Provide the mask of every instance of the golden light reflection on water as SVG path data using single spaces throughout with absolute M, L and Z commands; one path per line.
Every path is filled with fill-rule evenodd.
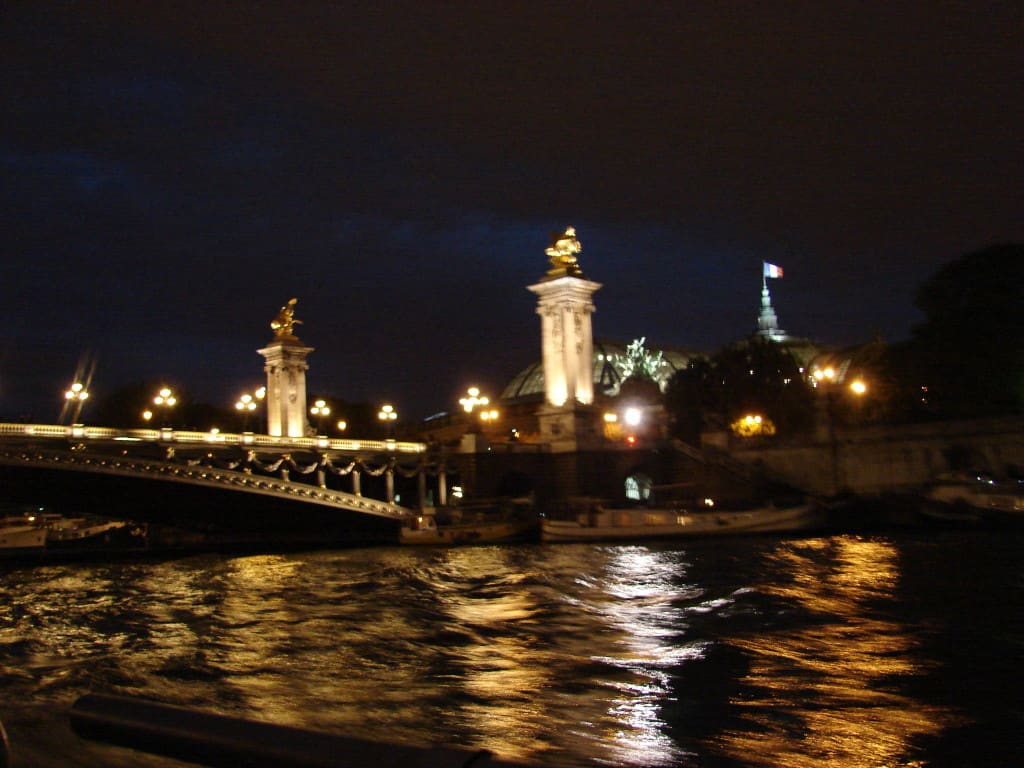
M 224 585 L 224 598 L 219 609 L 223 631 L 217 642 L 224 667 L 250 715 L 282 724 L 351 733 L 353 723 L 369 723 L 394 717 L 388 691 L 400 691 L 414 682 L 420 667 L 391 647 L 390 652 L 375 654 L 374 637 L 405 639 L 408 647 L 415 647 L 424 629 L 415 625 L 410 615 L 389 602 L 378 604 L 312 599 L 317 594 L 329 595 L 339 589 L 340 579 L 356 582 L 373 576 L 345 570 L 340 562 L 336 570 L 308 555 L 296 559 L 286 556 L 259 556 L 232 559 Z M 331 702 L 330 707 L 310 708 L 310 702 Z M 406 732 L 401 724 L 395 724 L 395 734 Z M 371 561 L 367 567 L 371 574 L 379 564 Z
M 555 659 L 551 649 L 538 648 L 530 631 L 516 631 L 515 627 L 525 627 L 533 620 L 539 609 L 536 597 L 528 588 L 516 586 L 524 578 L 508 563 L 508 551 L 495 546 L 449 550 L 447 565 L 466 579 L 479 579 L 489 574 L 502 574 L 500 588 L 481 594 L 464 591 L 450 593 L 442 606 L 455 626 L 471 631 L 474 642 L 460 650 L 464 669 L 463 686 L 472 697 L 460 708 L 470 727 L 481 735 L 480 744 L 507 759 L 526 760 L 531 755 L 548 749 L 548 745 L 538 738 L 538 724 L 544 720 L 541 690 L 551 682 L 551 670 Z
M 743 650 L 751 665 L 748 674 L 740 681 L 747 690 L 761 691 L 761 695 L 732 701 L 750 726 L 721 733 L 717 746 L 730 757 L 752 766 L 864 768 L 905 765 L 913 742 L 960 722 L 955 712 L 898 694 L 891 680 L 924 674 L 925 668 L 911 660 L 915 643 L 906 627 L 880 608 L 893 597 L 900 573 L 896 548 L 888 542 L 847 537 L 832 538 L 781 543 L 769 556 L 771 571 L 784 577 L 757 589 L 821 617 L 821 622 L 802 622 L 799 629 L 761 632 L 729 641 Z

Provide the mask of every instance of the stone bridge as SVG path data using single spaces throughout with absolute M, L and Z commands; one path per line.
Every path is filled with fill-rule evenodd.
M 439 499 L 443 500 L 446 482 L 445 469 L 428 463 L 423 443 L 278 437 L 248 433 L 235 434 L 150 430 L 123 430 L 80 426 L 0 424 L 0 477 L 6 501 L 48 505 L 65 514 L 93 514 L 161 525 L 227 542 L 272 537 L 275 541 L 360 543 L 397 540 L 398 528 L 424 505 L 428 478 L 437 481 Z M 395 479 L 415 480 L 415 508 L 396 503 Z M 327 479 L 330 475 L 348 477 L 351 492 L 328 487 Z M 363 495 L 363 478 L 370 480 L 381 499 Z

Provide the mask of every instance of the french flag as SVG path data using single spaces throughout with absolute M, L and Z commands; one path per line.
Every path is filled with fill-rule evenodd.
M 765 262 L 763 262 L 764 274 L 763 272 L 765 278 L 783 278 L 783 269 L 776 265 Z

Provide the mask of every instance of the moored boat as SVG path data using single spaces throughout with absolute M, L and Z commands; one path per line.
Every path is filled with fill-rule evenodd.
M 59 516 L 52 516 L 46 523 L 47 548 L 75 550 L 109 549 L 114 550 L 145 547 L 147 538 L 147 526 L 130 522 L 94 517 L 84 517 L 66 518 Z
M 0 556 L 23 554 L 40 551 L 44 548 L 46 540 L 46 530 L 24 520 L 15 518 L 1 518 L 0 523 Z
M 536 532 L 538 522 L 523 520 L 499 520 L 438 525 L 432 515 L 419 516 L 412 524 L 401 527 L 400 543 L 406 545 L 453 545 L 510 542 L 528 538 Z
M 821 508 L 813 502 L 804 502 L 791 506 L 778 507 L 770 503 L 765 506 L 733 510 L 719 509 L 706 502 L 688 507 L 656 508 L 614 508 L 597 505 L 566 520 L 544 518 L 541 522 L 541 539 L 546 542 L 606 541 L 657 538 L 681 538 L 799 531 L 812 529 L 822 524 Z
M 500 543 L 536 538 L 539 522 L 530 499 L 511 499 L 496 503 L 480 504 L 463 508 L 447 508 L 422 512 L 404 523 L 400 530 L 400 543 L 404 545 L 452 545 Z
M 993 522 L 1024 523 L 1024 482 L 1017 480 L 996 480 L 982 473 L 971 472 L 953 474 L 937 479 L 922 494 L 925 505 L 923 509 L 926 516 L 947 518 L 954 516 L 960 519 L 982 522 Z
M 138 549 L 146 546 L 148 526 L 96 516 L 69 517 L 35 508 L 28 511 L 0 517 L 0 530 L 22 529 L 18 540 L 27 540 L 31 542 L 29 549 L 44 549 L 48 552 L 59 551 L 65 553 L 79 551 Z M 10 549 L 10 545 L 0 544 L 0 549 Z M 9 541 L 15 541 L 14 535 L 9 533 Z M 19 545 L 13 549 L 25 549 Z M 33 531 L 30 536 L 25 530 Z

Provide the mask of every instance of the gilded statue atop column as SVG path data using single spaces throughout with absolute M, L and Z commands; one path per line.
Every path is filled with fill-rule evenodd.
M 576 236 L 575 227 L 570 226 L 565 229 L 564 233 L 554 233 L 552 245 L 544 251 L 549 258 L 551 267 L 547 274 L 551 276 L 572 275 L 578 276 L 582 274 L 576 255 L 581 252 L 582 246 Z
M 294 333 L 294 326 L 303 322 L 295 318 L 294 313 L 294 308 L 297 302 L 297 298 L 291 298 L 285 306 L 281 307 L 276 317 L 271 321 L 270 325 L 277 338 L 295 338 Z

